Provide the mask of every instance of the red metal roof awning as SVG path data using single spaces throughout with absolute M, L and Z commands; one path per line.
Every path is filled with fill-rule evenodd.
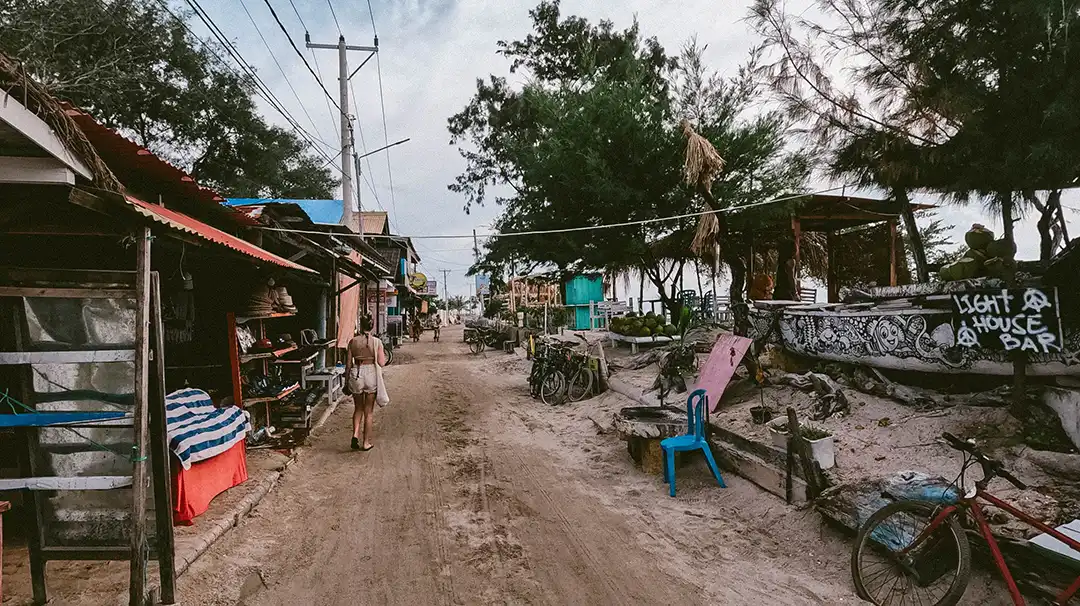
M 290 269 L 312 273 L 319 273 L 311 269 L 274 254 L 253 244 L 177 211 L 159 205 L 147 203 L 127 194 L 126 200 L 138 213 L 168 227 L 197 236 L 208 241 L 218 244 L 259 260 Z

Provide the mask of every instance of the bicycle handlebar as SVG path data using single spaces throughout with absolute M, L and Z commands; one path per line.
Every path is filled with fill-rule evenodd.
M 984 480 L 988 481 L 996 476 L 1006 480 L 1020 490 L 1026 490 L 1027 486 L 1004 468 L 1001 462 L 989 457 L 982 452 L 975 443 L 959 439 L 950 433 L 946 432 L 941 435 L 952 448 L 969 454 L 980 462 L 984 471 Z

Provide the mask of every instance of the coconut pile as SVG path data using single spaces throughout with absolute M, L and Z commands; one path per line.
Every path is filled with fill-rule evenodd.
M 676 334 L 676 327 L 671 324 L 664 324 L 664 318 L 651 311 L 640 317 L 636 312 L 630 312 L 624 317 L 617 317 L 612 319 L 610 325 L 610 331 L 620 335 L 634 337 L 666 336 L 670 337 Z
M 937 273 L 942 282 L 956 281 L 984 277 L 1007 279 L 1015 273 L 1017 265 L 1015 260 L 1016 244 L 1005 239 L 995 239 L 993 232 L 980 224 L 975 224 L 964 236 L 968 249 L 960 259 L 953 263 L 943 266 Z

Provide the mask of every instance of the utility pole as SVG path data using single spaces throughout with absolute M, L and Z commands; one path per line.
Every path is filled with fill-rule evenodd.
M 347 51 L 361 51 L 373 54 L 378 52 L 378 40 L 376 36 L 373 46 L 355 46 L 347 45 L 344 36 L 340 36 L 336 45 L 311 43 L 310 34 L 305 35 L 307 49 L 338 50 L 339 78 L 339 90 L 341 153 L 341 163 L 343 198 L 343 219 L 346 226 L 363 236 L 359 213 L 353 209 L 354 199 L 359 210 L 359 201 L 354 194 L 352 129 L 351 118 L 348 112 L 349 106 L 349 81 L 354 73 L 350 74 L 348 70 Z
M 444 280 L 443 278 L 444 286 L 444 300 L 448 303 L 449 302 L 447 281 L 450 270 L 443 269 L 439 271 L 443 274 Z

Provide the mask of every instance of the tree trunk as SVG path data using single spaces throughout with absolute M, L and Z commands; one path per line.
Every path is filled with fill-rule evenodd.
M 1014 206 L 1012 192 L 1007 191 L 1003 192 L 999 192 L 998 196 L 1001 207 L 1001 215 L 1003 223 L 1003 238 L 1011 243 L 1015 243 L 1014 234 L 1015 221 L 1014 216 Z
M 915 218 L 914 211 L 911 205 L 907 190 L 903 188 L 894 188 L 892 193 L 895 200 L 899 203 L 904 226 L 907 233 L 910 249 L 914 260 L 917 278 L 918 282 L 928 282 L 930 277 L 924 243 Z
M 1053 255 L 1054 239 L 1051 226 L 1054 218 L 1054 209 L 1049 203 L 1041 207 L 1040 216 L 1037 225 L 1037 229 L 1040 236 L 1040 261 L 1048 261 Z

